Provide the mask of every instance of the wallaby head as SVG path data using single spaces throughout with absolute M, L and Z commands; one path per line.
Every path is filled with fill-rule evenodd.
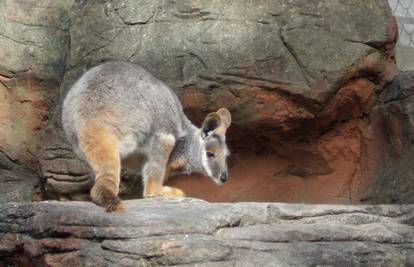
M 208 114 L 203 123 L 201 129 L 201 135 L 200 139 L 202 151 L 201 153 L 202 159 L 202 163 L 204 170 L 213 181 L 220 185 L 224 183 L 228 180 L 228 173 L 227 158 L 229 155 L 229 151 L 226 142 L 226 137 L 225 139 L 226 132 L 231 123 L 231 116 L 229 111 L 225 108 L 222 108 L 215 112 Z

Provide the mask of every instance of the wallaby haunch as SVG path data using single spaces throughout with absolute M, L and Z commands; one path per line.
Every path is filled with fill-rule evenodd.
M 179 99 L 171 89 L 144 69 L 136 64 L 124 62 L 109 62 L 97 66 L 86 72 L 73 86 L 64 99 L 62 118 L 65 132 L 76 153 L 88 163 L 94 173 L 95 183 L 91 190 L 91 198 L 97 204 L 105 207 L 108 212 L 123 212 L 123 207 L 118 195 L 119 189 L 121 165 L 127 162 L 132 157 L 139 158 L 144 184 L 144 197 L 164 196 L 169 197 L 183 197 L 184 193 L 179 189 L 163 185 L 169 174 L 197 172 L 209 176 L 218 184 L 223 184 L 228 178 L 227 158 L 229 153 L 225 140 L 225 133 L 231 122 L 230 112 L 226 109 L 222 108 L 206 117 L 200 129 L 194 126 L 185 115 Z

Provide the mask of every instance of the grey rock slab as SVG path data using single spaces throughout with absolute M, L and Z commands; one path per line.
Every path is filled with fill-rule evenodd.
M 376 49 L 389 42 L 387 32 L 392 15 L 386 1 L 310 1 L 305 4 L 301 1 L 271 1 L 265 0 L 250 2 L 218 1 L 152 1 L 82 2 L 74 6 L 77 11 L 72 14 L 70 32 L 71 44 L 66 81 L 69 85 L 87 68 L 100 62 L 110 60 L 129 60 L 141 64 L 176 90 L 189 85 L 198 85 L 203 91 L 215 81 L 227 86 L 232 85 L 236 87 L 242 77 L 247 84 L 256 80 L 269 82 L 275 87 L 282 85 L 284 90 L 316 100 L 325 91 L 335 90 L 335 83 L 344 75 L 344 71 Z
M 380 149 L 380 167 L 376 170 L 369 194 L 368 201 L 386 203 L 412 203 L 414 200 L 414 171 L 412 163 L 414 159 L 414 148 L 413 144 L 414 124 L 414 71 L 408 71 L 406 72 L 401 72 L 394 82 L 387 87 L 384 92 L 385 98 L 385 102 L 376 106 L 372 113 L 371 118 L 374 126 L 378 129 L 376 132 Z
M 354 80 L 372 80 L 381 87 L 393 74 L 387 73 L 394 63 L 390 57 L 393 53 L 392 24 L 393 18 L 387 2 L 382 0 L 368 1 L 349 0 L 343 1 L 320 0 L 316 1 L 284 0 L 279 1 L 265 0 L 248 1 L 162 0 L 126 0 L 104 1 L 74 1 L 65 21 L 71 21 L 59 37 L 67 43 L 64 75 L 60 89 L 62 99 L 74 81 L 90 68 L 102 62 L 118 60 L 134 62 L 140 64 L 172 88 L 182 98 L 185 110 L 192 119 L 199 119 L 209 112 L 224 106 L 232 112 L 233 125 L 247 131 L 251 129 L 256 137 L 277 138 L 293 138 L 320 130 L 320 113 L 339 89 Z M 58 103 L 54 118 L 49 124 L 42 138 L 40 156 L 41 175 L 47 180 L 45 190 L 50 198 L 79 200 L 86 197 L 91 185 L 88 169 L 68 149 L 60 124 L 60 107 Z M 23 69 L 10 63 L 0 70 Z M 336 115 L 323 125 L 332 124 L 339 120 Z M 125 191 L 136 191 L 133 187 L 126 185 Z M 135 198 L 140 194 L 128 194 Z M 57 7 L 61 0 L 52 5 Z
M 269 203 L 210 203 L 194 199 L 169 199 L 155 198 L 125 201 L 126 212 L 121 214 L 104 213 L 104 209 L 89 202 L 64 202 L 12 203 L 0 205 L 0 255 L 4 263 L 18 262 L 28 256 L 33 265 L 68 266 L 169 266 L 173 265 L 184 266 L 411 266 L 414 262 L 411 256 L 414 251 L 413 232 L 414 205 L 347 206 L 339 205 L 316 205 Z M 344 216 L 352 216 L 353 220 L 345 220 Z
M 11 202 L 31 202 L 33 192 L 35 187 L 38 182 L 38 177 L 34 174 L 27 171 L 17 170 L 6 170 L 0 169 L 0 204 Z
M 69 26 L 70 16 L 74 0 L 61 0 L 51 1 L 47 0 L 15 1 L 7 1 L 0 1 L 0 49 L 1 67 L 6 69 L 14 73 L 29 71 L 37 77 L 43 79 L 60 80 L 63 75 L 69 39 L 67 34 Z

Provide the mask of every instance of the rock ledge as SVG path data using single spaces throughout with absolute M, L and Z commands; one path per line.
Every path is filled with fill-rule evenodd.
M 126 214 L 108 214 L 91 202 L 63 202 L 11 203 L 0 205 L 0 265 L 17 264 L 28 266 L 133 266 L 183 265 L 191 266 L 402 266 L 414 266 L 414 205 L 387 205 L 365 206 L 286 204 L 278 203 L 256 203 L 214 204 L 192 199 L 172 200 L 168 199 L 125 200 Z

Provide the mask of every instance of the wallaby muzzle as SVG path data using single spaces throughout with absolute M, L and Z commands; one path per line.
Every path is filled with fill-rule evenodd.
M 221 172 L 223 173 L 219 173 L 219 174 L 212 177 L 211 177 L 214 182 L 218 185 L 220 186 L 227 182 L 227 181 L 229 177 L 227 172 Z
M 228 174 L 226 173 L 222 173 L 220 176 L 220 181 L 221 183 L 225 183 L 228 179 Z

